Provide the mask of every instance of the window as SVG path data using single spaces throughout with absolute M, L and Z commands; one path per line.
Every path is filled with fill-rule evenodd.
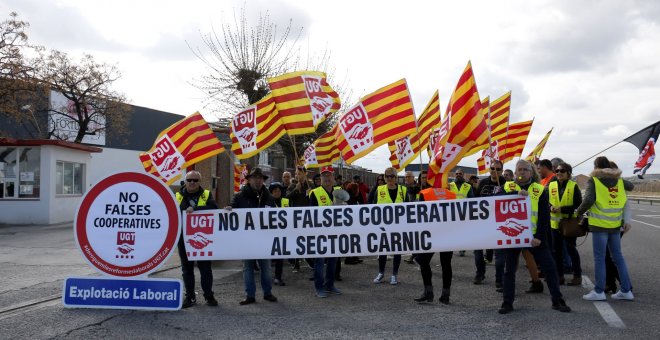
M 0 147 L 0 199 L 33 198 L 39 198 L 40 186 L 40 147 Z
M 84 165 L 85 164 L 62 161 L 57 161 L 56 168 L 56 195 L 80 195 L 83 193 Z

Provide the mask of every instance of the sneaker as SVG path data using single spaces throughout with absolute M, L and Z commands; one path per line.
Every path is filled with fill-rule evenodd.
M 316 296 L 320 298 L 327 298 L 328 296 L 328 294 L 323 290 L 316 290 Z
M 570 307 L 568 307 L 563 299 L 559 299 L 552 303 L 552 309 L 558 310 L 558 311 L 566 313 L 571 311 Z
M 211 295 L 207 297 L 205 297 L 206 301 L 206 304 L 213 307 L 218 306 L 218 302 L 217 301 L 214 297 L 215 296 Z
M 605 293 L 601 292 L 602 293 L 598 293 L 594 290 L 592 290 L 592 291 L 585 295 L 583 295 L 583 299 L 585 300 L 594 301 L 602 301 L 606 300 L 606 296 Z
M 627 300 L 632 301 L 634 298 L 632 291 L 631 291 L 624 293 L 620 290 L 613 294 L 611 296 L 612 299 L 621 300 Z
M 398 284 L 397 277 L 396 275 L 392 275 L 390 280 L 390 284 L 392 285 L 396 285 Z
M 196 303 L 196 299 L 189 297 L 185 297 L 184 301 L 182 303 L 182 308 L 188 308 L 194 306 Z
M 274 295 L 270 294 L 264 296 L 264 300 L 271 302 L 277 302 L 277 298 Z
M 327 293 L 331 293 L 336 295 L 340 295 L 342 294 L 341 290 L 335 287 L 330 287 L 332 288 L 326 288 L 325 291 Z
M 503 314 L 507 314 L 513 311 L 513 306 L 511 303 L 503 302 L 501 306 L 498 311 L 498 313 Z
M 246 305 L 251 304 L 256 302 L 255 298 L 253 297 L 246 297 L 246 299 L 242 301 L 239 302 L 240 305 Z
M 477 285 L 483 283 L 484 279 L 485 281 L 485 276 L 483 275 L 476 275 L 473 281 L 474 284 Z
M 377 284 L 381 282 L 384 276 L 383 273 L 379 273 L 373 281 L 373 282 Z

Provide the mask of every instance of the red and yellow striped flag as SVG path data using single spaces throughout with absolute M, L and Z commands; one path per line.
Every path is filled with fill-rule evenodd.
M 435 187 L 447 188 L 447 172 L 457 165 L 467 151 L 471 149 L 473 145 L 487 137 L 488 131 L 486 121 L 481 113 L 481 103 L 470 61 L 466 67 L 458 82 L 450 100 L 448 113 L 442 124 L 441 131 L 444 127 L 447 132 L 436 146 L 433 158 L 429 163 L 428 182 Z
M 546 134 L 544 137 L 525 159 L 526 160 L 533 163 L 540 159 L 545 146 L 553 130 L 553 128 L 551 128 Z
M 170 185 L 180 178 L 182 169 L 205 159 L 226 151 L 223 146 L 199 112 L 195 113 L 175 123 L 160 133 L 149 152 L 139 154 L 139 158 L 143 165 L 145 171 L 154 175 Z
M 516 157 L 520 157 L 524 148 L 528 136 L 533 124 L 533 120 L 531 120 L 509 125 L 506 142 L 500 143 L 499 150 L 500 160 L 504 163 L 511 160 Z
M 235 115 L 230 126 L 230 134 L 232 141 L 232 146 L 231 150 L 238 159 L 243 159 L 248 158 L 267 148 L 276 142 L 286 133 L 281 121 L 272 96 L 269 94 L 256 103 L 247 107 Z
M 302 157 L 302 160 L 306 168 L 315 168 L 331 165 L 340 158 L 340 154 L 336 144 L 335 138 L 337 127 L 336 123 L 329 131 L 322 135 L 311 145 L 306 149 Z
M 350 164 L 379 146 L 388 142 L 410 135 L 416 131 L 415 117 L 412 103 L 405 78 L 361 98 L 359 103 L 351 108 L 339 118 L 336 138 L 341 156 L 346 162 Z
M 469 156 L 477 152 L 488 148 L 489 139 L 487 134 L 484 139 L 476 143 L 464 156 L 465 157 Z M 480 114 L 484 117 L 482 118 L 488 122 L 490 103 L 489 97 L 487 97 L 482 100 L 480 104 L 481 105 Z
M 234 193 L 236 193 L 240 191 L 241 187 L 246 181 L 245 177 L 246 177 L 248 173 L 248 169 L 247 164 L 234 164 L 233 179 L 233 187 Z
M 327 82 L 325 73 L 313 71 L 300 71 L 285 74 L 280 76 L 268 79 L 269 86 L 284 127 L 289 135 L 305 134 L 314 132 L 318 126 L 322 122 L 331 114 L 337 111 L 341 106 L 340 98 Z
M 429 143 L 429 138 L 431 131 L 440 125 L 439 92 L 436 91 L 424 110 L 417 123 L 417 131 L 411 137 L 407 136 L 387 143 L 391 154 L 389 159 L 393 167 L 398 170 L 405 168 L 420 152 L 428 147 Z
M 491 133 L 491 140 L 501 140 L 506 137 L 506 132 L 509 122 L 511 99 L 511 90 L 490 104 L 490 116 L 489 125 Z

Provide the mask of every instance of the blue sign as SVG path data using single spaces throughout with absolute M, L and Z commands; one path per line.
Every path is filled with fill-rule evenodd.
M 182 281 L 177 279 L 159 279 L 153 278 L 140 280 L 136 279 L 119 279 L 99 277 L 70 277 L 65 280 L 64 284 L 63 303 L 65 307 L 78 308 L 138 309 L 155 310 L 181 310 L 182 298 Z

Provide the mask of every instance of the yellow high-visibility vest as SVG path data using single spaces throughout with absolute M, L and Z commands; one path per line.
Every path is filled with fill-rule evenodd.
M 210 195 L 210 191 L 208 190 L 204 190 L 202 194 L 200 196 L 198 200 L 196 205 L 199 206 L 205 206 Z M 176 192 L 176 194 L 175 195 L 179 205 L 180 205 L 184 197 L 180 192 Z
M 459 199 L 467 198 L 469 191 L 471 187 L 467 182 L 463 182 L 460 189 L 457 186 L 455 182 L 453 182 L 449 184 L 449 186 L 450 190 L 456 194 L 456 198 Z
M 589 225 L 605 228 L 617 228 L 621 226 L 624 208 L 627 198 L 624 187 L 623 180 L 619 179 L 616 186 L 612 188 L 606 187 L 598 178 L 594 177 L 593 178 L 595 186 L 596 200 L 589 210 Z
M 322 186 L 320 186 L 310 191 L 310 195 L 313 192 L 316 198 L 317 198 L 318 206 L 329 206 L 333 205 L 333 201 L 332 200 L 326 191 Z
M 387 185 L 382 185 L 377 188 L 377 204 L 396 203 L 400 203 L 404 202 L 407 192 L 407 188 L 401 185 L 397 185 L 397 191 L 396 200 L 393 202 L 389 194 Z
M 549 191 L 549 201 L 552 207 L 567 207 L 573 205 L 573 198 L 576 186 L 576 182 L 569 180 L 566 185 L 566 187 L 563 195 L 560 200 L 559 193 L 559 188 L 558 181 L 554 181 L 549 183 L 548 187 Z M 571 214 L 563 214 L 560 212 L 555 213 L 551 212 L 551 229 L 559 229 L 559 221 L 563 218 L 569 218 Z M 575 212 L 572 216 L 576 216 Z

